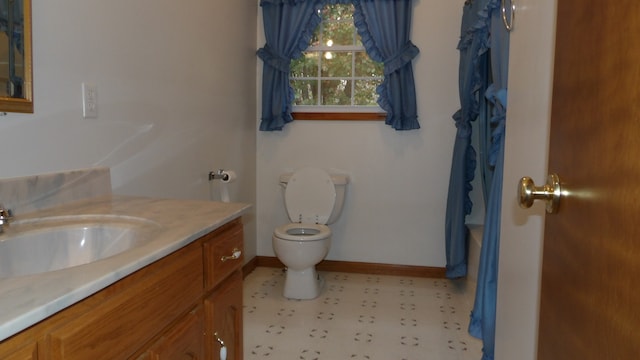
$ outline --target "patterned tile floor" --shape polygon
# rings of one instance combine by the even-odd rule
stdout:
[[[302,301],[285,299],[282,295],[284,275],[281,269],[269,268],[258,268],[245,278],[244,293],[244,359],[311,360],[341,360],[345,359],[394,360],[477,360],[481,358],[481,342],[469,336],[467,330],[470,308],[458,284],[445,279],[435,279],[328,272],[321,273],[325,280],[325,290],[317,299]]]

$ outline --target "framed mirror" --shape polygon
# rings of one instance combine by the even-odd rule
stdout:
[[[0,112],[10,112],[33,113],[33,90],[32,67],[31,14],[31,0],[0,0]]]

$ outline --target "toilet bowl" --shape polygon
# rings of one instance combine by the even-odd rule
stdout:
[[[275,229],[272,238],[274,252],[278,258],[287,268],[283,293],[285,297],[292,299],[313,299],[320,295],[323,287],[323,280],[316,271],[315,266],[328,254],[332,237],[331,229],[325,224],[335,221],[341,210],[344,194],[343,190],[336,192],[336,187],[345,187],[349,178],[344,175],[337,175],[331,176],[323,170],[314,168],[303,168],[291,174],[282,174],[281,182],[285,188],[285,204],[291,223],[280,226]],[[340,198],[338,204],[341,209],[336,209],[337,196]]]
[[[283,293],[285,297],[293,299],[312,299],[317,297],[321,292],[324,284],[322,279],[316,272],[315,265],[324,259],[329,250],[331,241],[331,230],[325,225],[292,223],[281,226],[275,229],[273,237],[273,245],[275,254],[287,268]]]

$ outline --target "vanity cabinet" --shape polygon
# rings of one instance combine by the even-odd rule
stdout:
[[[198,359],[219,360],[220,345],[215,335],[227,346],[228,360],[242,360],[242,276],[241,272],[243,243],[242,222],[237,219],[204,236],[185,247],[139,270],[104,289],[0,343],[0,359],[24,360],[31,359],[62,360],[111,359]]]

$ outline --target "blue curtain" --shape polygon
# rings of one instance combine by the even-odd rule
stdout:
[[[481,98],[488,81],[488,73],[483,71],[486,67],[487,52],[489,47],[489,32],[487,19],[481,15],[481,10],[485,8],[489,0],[476,0],[465,3],[463,10],[460,40],[458,44],[458,49],[460,53],[459,72],[459,95],[461,107],[453,116],[457,130],[452,158],[445,223],[446,263],[446,277],[455,278],[466,276],[467,272],[468,242],[468,231],[465,221],[467,215],[471,212],[473,204],[469,196],[476,166],[476,153],[471,144],[472,126],[471,122],[476,120],[481,112]]]
[[[411,130],[420,128],[417,118],[417,106],[412,61],[418,54],[419,50],[410,40],[412,9],[412,0],[354,0],[354,22],[368,55],[375,61],[384,62],[384,82],[377,87],[378,103],[387,114],[385,123],[397,130]]]
[[[488,152],[489,164],[493,166],[490,187],[488,191],[487,210],[485,217],[485,221],[476,295],[469,328],[470,334],[483,340],[483,360],[494,360],[497,284],[500,238],[500,227],[503,177],[504,141],[506,114],[508,74],[509,42],[509,34],[502,22],[501,14],[500,1],[492,0],[487,5],[486,10],[481,13],[489,19],[490,37],[492,83],[487,90],[485,96],[492,108],[491,127],[491,145]]]
[[[290,65],[291,60],[300,57],[302,52],[307,48],[314,30],[321,20],[317,10],[320,5],[315,0],[263,0],[259,3],[262,8],[266,45],[256,53],[264,61],[262,85],[262,109],[260,131],[268,131],[281,130],[285,124],[292,121],[291,110],[294,95],[289,83]]]
[[[290,61],[299,57],[308,46],[312,33],[322,19],[316,12],[326,4],[347,3],[354,3],[354,23],[363,41],[364,47],[371,58],[384,63],[384,81],[377,89],[379,106],[387,112],[386,123],[397,130],[408,130],[420,128],[417,118],[417,105],[413,72],[411,60],[417,56],[419,49],[409,40],[413,0],[262,0],[260,4],[262,8],[266,43],[257,53],[264,63],[262,90],[262,110],[260,131],[282,130],[285,124],[292,121],[291,111],[294,95],[289,83]]]
[[[480,112],[478,116],[478,142],[477,146],[478,150],[478,166],[479,166],[483,199],[489,199],[489,192],[492,181],[494,167],[490,159],[490,155],[492,140],[492,131],[491,116],[492,107],[489,101],[480,101]],[[485,78],[484,85],[491,83],[490,75],[491,73],[490,49],[483,57],[483,64],[481,67],[481,72]],[[483,87],[481,94],[486,94],[487,87]],[[488,206],[486,201],[484,202],[485,214]]]

